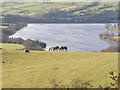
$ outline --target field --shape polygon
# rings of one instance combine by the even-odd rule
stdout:
[[[89,14],[91,15],[99,13],[104,13],[105,11],[116,10],[117,10],[118,6],[118,3],[112,2],[113,3],[109,2],[101,2],[95,5],[91,6],[88,5],[90,5],[94,3],[90,2],[76,2],[78,3],[73,2],[69,3],[71,2],[62,3],[64,2],[55,2],[57,3],[53,2],[49,3],[48,2],[44,3],[46,2],[42,2],[36,3],[38,2],[26,3],[21,2],[13,3],[8,3],[6,2],[2,4],[2,11],[4,15],[8,15],[9,14],[14,15],[29,16],[35,17],[45,13],[49,13],[48,12],[57,8],[58,9],[69,11],[72,13],[70,14],[77,15],[84,15],[82,16],[86,15],[85,16]],[[82,10],[81,7],[85,6],[86,5],[87,5],[90,7],[86,7],[88,8]]]
[[[116,39],[120,39],[120,37],[119,36],[115,36],[112,38]]]
[[[118,53],[109,52],[109,53],[86,52],[58,52],[38,51],[30,51],[30,53],[24,53],[24,51],[22,50],[15,50],[18,49],[23,48],[25,47],[21,45],[9,44],[3,44],[3,49],[2,54],[3,62],[2,66],[3,71],[2,72],[2,82],[3,88],[28,88],[26,87],[33,88],[40,88],[53,87],[51,81],[55,80],[57,81],[61,81],[65,84],[67,85],[71,85],[71,81],[77,78],[79,78],[84,81],[86,81],[91,80],[94,87],[99,87],[97,86],[101,85],[105,86],[110,84],[111,83],[111,79],[109,77],[109,71],[113,70],[114,71],[117,73],[118,67]]]
[[[14,25],[14,23],[1,23],[0,28],[3,29],[7,28],[12,25]]]
[[[3,28],[1,29],[6,28],[9,26],[0,26],[0,28]]]
[[[50,2],[52,3],[3,3],[3,6],[2,7],[4,15],[7,14],[18,15],[22,15],[27,16],[25,15],[34,16],[37,14],[38,15],[49,12],[51,9],[60,8],[64,8],[69,6],[72,4],[60,3],[54,3]]]
[[[1,19],[2,17],[2,22],[5,23],[15,23],[24,21],[25,22],[31,23],[56,22],[72,22],[76,23],[87,22],[87,23],[91,22],[93,23],[98,22],[102,23],[101,22],[107,23],[105,22],[116,22],[118,15],[118,3],[116,2],[6,2],[2,3],[2,16],[0,16]],[[3,28],[5,28],[4,26]]]

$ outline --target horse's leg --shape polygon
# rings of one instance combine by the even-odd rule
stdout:
[[[67,51],[67,48],[64,50]]]
[[[51,51],[51,48],[49,48],[49,51]]]
[[[64,48],[64,53],[66,50],[66,48]]]
[[[58,49],[59,51],[60,53],[60,49]]]
[[[57,48],[55,48],[55,51],[57,51]]]
[[[60,51],[62,51],[61,47],[59,50]]]
[[[57,51],[57,49],[54,50]]]

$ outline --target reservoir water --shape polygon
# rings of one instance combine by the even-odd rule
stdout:
[[[22,38],[26,40],[26,39],[39,40],[44,42],[47,43],[47,47],[46,49],[47,51],[50,46],[60,45],[58,46],[66,46],[68,47],[68,51],[77,52],[89,52],[98,51],[98,52],[102,50],[103,49],[107,48],[112,45],[114,44],[104,40],[101,40],[98,36],[99,34],[107,32],[103,29],[105,28],[105,24],[28,24],[28,26],[23,28],[15,33],[15,34],[9,37],[18,38]]]

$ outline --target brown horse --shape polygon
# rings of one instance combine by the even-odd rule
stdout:
[[[59,49],[60,52],[61,50],[64,51],[64,50],[67,51],[67,46],[61,46]]]
[[[49,49],[49,51],[58,51],[59,50],[59,46],[51,46]]]
[[[54,46],[51,46],[49,49],[49,51],[53,51],[54,50]]]

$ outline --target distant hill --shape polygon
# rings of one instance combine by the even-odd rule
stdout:
[[[4,15],[0,17],[4,19],[4,17],[10,15],[12,15],[26,17],[37,19],[36,18],[41,20],[35,22],[37,22],[41,21],[42,22],[50,21],[53,22],[92,22],[90,21],[96,22],[94,21],[103,22],[113,22],[117,20],[118,12],[118,3],[116,2],[69,2],[71,3],[67,2],[64,3],[60,2],[46,2],[42,3],[42,2],[23,3],[23,2],[10,3],[5,2],[2,6],[3,10],[2,9],[3,14]],[[33,20],[32,20],[30,21],[35,21]],[[6,21],[6,18],[5,19]],[[24,19],[25,21],[25,18]]]

